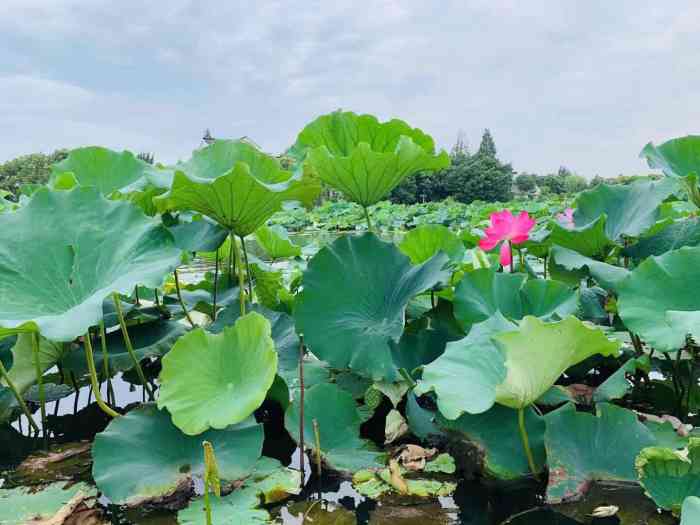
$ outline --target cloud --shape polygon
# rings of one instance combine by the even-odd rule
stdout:
[[[642,8],[637,2],[558,4],[543,0],[524,3],[504,0],[447,1],[436,4],[415,1],[325,2],[197,2],[186,0],[151,3],[123,0],[117,9],[107,0],[4,0],[0,5],[0,160],[33,151],[97,143],[112,147],[154,152],[161,161],[187,157],[207,127],[217,136],[249,136],[269,151],[282,151],[304,125],[318,114],[340,108],[402,118],[432,134],[447,149],[461,128],[475,148],[484,127],[492,129],[501,157],[522,171],[548,172],[563,164],[587,176],[637,172],[646,169],[636,156],[644,143],[689,133],[699,120],[694,94],[700,79],[700,65],[695,58],[700,38],[695,28],[700,8],[689,0]]]

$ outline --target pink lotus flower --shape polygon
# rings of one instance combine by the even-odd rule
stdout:
[[[574,218],[573,219],[574,209],[572,208],[566,208],[564,212],[556,215],[556,219],[560,225],[567,229],[571,229],[575,227]]]
[[[512,262],[512,256],[510,244],[521,244],[528,240],[530,230],[535,226],[535,220],[531,218],[527,212],[523,211],[517,217],[513,216],[510,210],[504,210],[500,212],[495,212],[490,216],[491,226],[485,230],[486,236],[480,240],[479,247],[486,251],[492,250],[499,242],[503,241],[500,250],[500,263],[504,266],[509,266]]]

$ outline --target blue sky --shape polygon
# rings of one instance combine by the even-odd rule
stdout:
[[[0,15],[0,161],[25,153],[91,144],[153,152],[164,163],[188,157],[207,127],[218,137],[249,136],[269,152],[280,152],[292,143],[303,125],[318,115],[339,108],[401,118],[433,135],[441,146],[449,149],[461,129],[473,150],[484,127],[491,128],[501,157],[520,171],[547,173],[565,165],[587,177],[646,172],[638,153],[645,143],[700,132],[700,30],[700,4],[691,0],[655,2],[469,0],[433,2],[413,1],[251,2],[170,0],[165,2],[86,0],[1,0]]]

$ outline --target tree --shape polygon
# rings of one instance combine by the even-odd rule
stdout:
[[[21,156],[0,165],[0,189],[8,191],[15,196],[19,195],[20,187],[26,184],[47,184],[50,174],[50,166],[55,163],[60,161],[67,157],[68,151],[64,149],[59,149],[48,155],[38,153]]]
[[[518,190],[523,193],[529,193],[534,192],[537,188],[537,176],[533,174],[521,173],[515,179],[515,184]]]
[[[490,155],[477,153],[476,155],[454,162],[452,166],[446,170],[446,187],[448,195],[461,202],[468,203],[478,200],[491,202],[498,201],[506,201],[512,199],[513,170],[509,164],[503,164],[496,158]]]
[[[585,178],[579,175],[575,174],[571,174],[564,178],[564,186],[566,193],[577,193],[585,190],[589,186]]]
[[[491,157],[496,158],[497,154],[495,143],[489,129],[488,128],[484,130],[478,151],[476,155],[483,155]]]

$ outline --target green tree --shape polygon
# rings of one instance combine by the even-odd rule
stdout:
[[[533,174],[521,173],[515,179],[515,184],[518,190],[523,193],[529,193],[534,192],[537,188],[537,176]]]
[[[571,174],[564,178],[564,186],[566,193],[577,193],[584,190],[588,188],[588,183],[586,179],[579,175],[575,174]]]
[[[49,178],[51,165],[62,160],[67,157],[68,151],[64,149],[59,149],[48,155],[38,153],[21,156],[4,163],[0,165],[0,189],[5,190],[17,196],[21,187],[26,184],[46,184]]]
[[[479,148],[476,155],[482,155],[497,158],[497,152],[494,139],[491,134],[488,128],[484,130]]]

